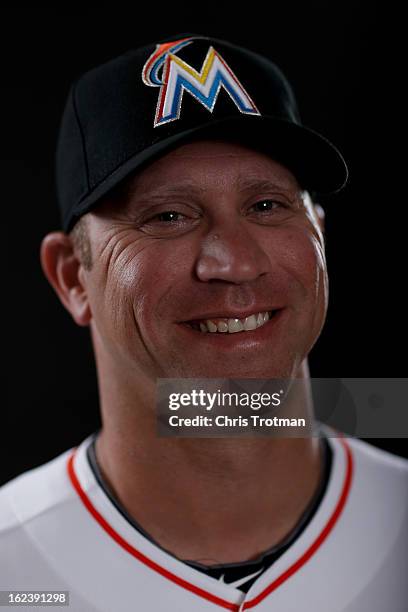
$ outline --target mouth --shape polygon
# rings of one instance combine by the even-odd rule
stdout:
[[[221,334],[252,333],[259,328],[264,326],[276,316],[280,309],[254,313],[242,319],[235,318],[213,317],[210,319],[203,319],[183,322],[183,324],[201,334]]]

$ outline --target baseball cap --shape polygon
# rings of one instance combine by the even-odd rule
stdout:
[[[346,184],[348,173],[346,163],[337,148],[323,136],[302,124],[292,88],[280,69],[268,58],[226,41],[194,34],[182,34],[134,49],[85,73],[71,87],[61,122],[56,155],[56,178],[58,199],[64,231],[69,231],[76,221],[131,173],[179,145],[191,140],[216,137],[233,139],[263,151],[290,169],[304,189],[319,193],[336,193]]]

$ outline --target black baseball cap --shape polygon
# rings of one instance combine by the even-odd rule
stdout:
[[[292,88],[278,67],[270,60],[256,53],[225,41],[193,34],[183,34],[132,50],[84,74],[71,87],[61,123],[56,156],[56,173],[58,197],[64,231],[69,231],[76,221],[131,173],[184,142],[213,137],[231,139],[262,150],[291,170],[303,188],[316,193],[336,193],[346,184],[348,173],[346,163],[337,148],[323,136],[302,125]]]

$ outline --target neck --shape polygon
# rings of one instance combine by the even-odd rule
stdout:
[[[157,438],[154,405],[154,386],[146,380],[130,393],[124,393],[123,381],[116,383],[101,377],[106,382],[100,384],[103,428],[96,442],[96,453],[102,474],[117,498],[131,516],[164,548],[182,560],[194,560],[203,564],[231,563],[252,559],[281,541],[295,527],[318,488],[322,469],[321,450],[318,438],[248,438],[244,439],[224,438]],[[300,415],[310,416],[312,408],[307,362],[300,367],[297,401]]]

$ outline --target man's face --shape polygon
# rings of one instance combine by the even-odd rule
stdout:
[[[265,378],[294,376],[319,335],[324,322],[327,304],[327,282],[323,241],[314,209],[307,192],[302,191],[290,171],[267,156],[246,147],[221,141],[201,141],[181,146],[154,162],[134,178],[130,197],[121,206],[105,203],[87,214],[94,264],[83,276],[92,313],[92,331],[97,348],[133,377],[140,371],[154,380],[158,377],[244,377]],[[254,329],[235,333],[200,331],[209,320],[220,329],[233,325],[228,319],[238,318],[245,326],[245,318],[263,312],[271,313],[270,321]],[[255,318],[249,318],[246,327],[252,327]]]

